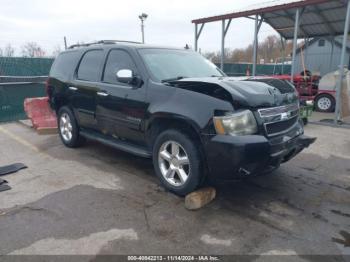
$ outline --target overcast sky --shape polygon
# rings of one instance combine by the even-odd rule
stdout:
[[[16,54],[20,55],[20,48],[25,42],[34,41],[38,43],[49,53],[59,44],[63,50],[63,36],[67,37],[69,45],[81,41],[85,42],[103,39],[121,39],[139,41],[141,40],[140,22],[137,15],[145,11],[149,16],[145,23],[145,35],[146,43],[182,47],[187,43],[192,46],[194,37],[194,26],[191,22],[192,19],[226,13],[262,2],[266,2],[266,0],[179,0],[96,0],[92,1],[84,0],[0,0],[1,5],[0,12],[0,47],[4,47],[7,43],[11,43],[16,49]],[[231,48],[244,47],[253,41],[254,21],[242,18],[232,21],[227,37],[226,46]],[[216,22],[205,25],[198,45],[204,51],[215,51],[220,49],[221,22]],[[271,27],[264,25],[261,29],[260,38],[276,33]]]

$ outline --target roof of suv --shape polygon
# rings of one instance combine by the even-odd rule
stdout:
[[[138,42],[128,41],[108,40],[102,40],[100,41],[91,43],[71,45],[68,49],[68,50],[81,49],[87,49],[99,47],[100,48],[108,48],[116,46],[121,47],[125,47],[137,49],[151,48],[162,49],[171,49],[186,50],[186,49],[175,47],[165,46],[151,45],[145,44]]]

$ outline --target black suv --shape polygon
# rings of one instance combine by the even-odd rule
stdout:
[[[229,78],[213,64],[197,53],[190,50],[149,46],[141,44],[112,41],[101,41],[97,43],[74,46],[63,52],[57,57],[51,69],[47,85],[50,104],[57,114],[60,138],[67,147],[78,147],[84,138],[95,140],[142,157],[152,158],[155,171],[163,185],[169,190],[180,195],[186,194],[194,190],[208,177],[219,179],[235,179],[273,170],[296,155],[316,139],[303,136],[303,125],[299,118],[299,109],[298,96],[293,86],[287,82],[269,78]]]

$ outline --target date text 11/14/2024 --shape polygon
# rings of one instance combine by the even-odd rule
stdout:
[[[188,256],[176,255],[154,255],[156,256],[148,255],[141,256],[143,255],[139,256],[128,256],[127,259],[129,261],[220,261],[220,258],[217,256],[203,255],[191,256],[193,255]]]

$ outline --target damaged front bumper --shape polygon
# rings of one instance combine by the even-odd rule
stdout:
[[[218,179],[228,180],[246,177],[252,175],[271,171],[276,168],[282,163],[291,159],[311,144],[315,142],[316,138],[308,137],[302,134],[295,135],[295,132],[293,137],[288,134],[271,139],[269,139],[262,135],[237,136],[217,135],[210,138],[205,144],[205,150],[207,163],[211,178]]]

